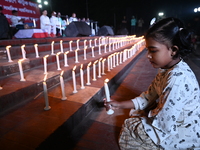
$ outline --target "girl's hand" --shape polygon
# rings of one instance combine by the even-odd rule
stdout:
[[[102,99],[104,100],[104,105],[106,108],[106,110],[113,109],[119,109],[121,105],[120,106],[120,102],[115,101],[111,99],[111,101],[109,102],[106,101],[106,98]]]

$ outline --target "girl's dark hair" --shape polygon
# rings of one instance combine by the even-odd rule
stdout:
[[[192,47],[191,38],[191,34],[184,26],[184,25],[179,19],[170,17],[171,18],[166,18],[161,20],[156,23],[151,27],[150,27],[145,36],[145,39],[152,38],[158,42],[164,44],[169,48],[172,48],[172,46],[177,46],[179,49],[177,51],[175,56],[173,57],[179,57],[179,56],[183,57],[192,52],[193,48]]]

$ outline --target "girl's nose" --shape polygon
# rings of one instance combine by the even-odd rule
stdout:
[[[148,53],[147,54],[147,58],[150,59],[153,57]]]

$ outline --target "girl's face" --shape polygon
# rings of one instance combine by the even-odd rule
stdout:
[[[174,65],[180,61],[180,58],[173,59],[173,57],[176,53],[172,51],[172,48],[168,48],[167,46],[163,44],[158,42],[151,38],[147,38],[149,39],[146,39],[146,47],[148,51],[147,57],[154,68],[159,68],[166,69],[170,68]]]

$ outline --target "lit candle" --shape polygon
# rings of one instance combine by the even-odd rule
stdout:
[[[44,110],[50,110],[51,108],[49,105],[48,95],[47,90],[47,86],[46,81],[47,75],[45,75],[43,82],[44,98],[45,100],[45,105]]]
[[[107,83],[109,82],[109,79],[107,79],[104,81],[104,90],[105,90],[106,100],[107,100],[107,102],[110,102],[110,92],[109,92],[108,84]],[[108,115],[111,115],[112,114],[115,112],[111,108],[109,108],[109,110],[107,112]],[[110,107],[110,106],[109,106]]]
[[[107,57],[107,62],[108,70],[107,70],[109,73],[110,69],[110,56]]]
[[[113,42],[112,44],[112,50],[116,49],[115,48],[115,44]]]
[[[54,41],[52,41],[51,46],[51,55],[55,55],[54,52]]]
[[[63,52],[63,42],[64,41],[60,40],[60,48],[62,54]]]
[[[84,75],[83,71],[82,67],[83,69],[83,65],[82,63],[80,69],[80,73],[81,85],[81,89],[85,89],[84,82],[83,73]]]
[[[57,66],[57,70],[61,70],[60,65],[59,56],[61,52],[59,52],[56,54]]]
[[[96,78],[96,64],[98,61],[97,59],[93,64],[93,81],[94,81],[98,80]]]
[[[101,43],[101,36],[99,39],[99,46]]]
[[[22,81],[26,81],[24,77],[23,71],[22,64],[23,59],[19,59],[18,62],[19,70],[21,79],[19,80]]]
[[[115,59],[115,54],[117,53],[114,53],[113,56],[113,68],[116,67],[115,62],[116,62]]]
[[[118,62],[119,58],[118,60],[119,52],[117,52],[116,55],[116,62],[117,64],[115,65],[119,66],[119,60]]]
[[[77,42],[77,49],[79,49],[79,43],[80,39],[78,39]]]
[[[92,40],[89,40],[89,46],[92,47]]]
[[[96,47],[97,46],[97,42],[96,44],[97,39],[95,37],[94,42]]]
[[[73,93],[77,93],[78,92],[76,88],[76,82],[75,71],[76,67],[75,65],[72,71],[72,75],[73,83],[74,90]]]
[[[78,58],[78,49],[76,49],[75,52],[75,63],[79,63]]]
[[[33,25],[34,29],[36,27],[36,23],[34,18],[33,20]]]
[[[8,58],[8,62],[13,62],[11,58],[10,51],[11,46],[9,45],[10,46],[6,46],[6,49]]]
[[[106,48],[107,44],[105,44],[104,47],[104,53],[107,53]]]
[[[2,88],[4,87],[0,86],[0,90],[4,89]]]
[[[36,56],[37,59],[39,57],[38,50],[38,44],[34,44]]]
[[[63,76],[64,71],[62,71],[60,75],[60,82],[62,95],[62,98],[60,99],[65,100],[67,99],[65,92],[65,87],[64,83]]]
[[[113,58],[112,60],[113,54],[111,54],[110,57],[110,69],[113,69]]]
[[[86,55],[87,45],[84,49],[84,60],[87,60]]]
[[[68,51],[64,53],[64,67],[68,67],[69,66],[67,60],[67,54],[70,52]]]
[[[91,61],[87,66],[87,81],[86,85],[91,85],[90,80],[90,69]]]
[[[87,40],[84,40],[84,50],[86,48],[86,44]]]
[[[122,56],[123,52],[120,52],[120,64],[122,64]]]
[[[47,74],[47,57],[50,55],[46,55],[43,57],[44,67],[44,74]]]
[[[99,55],[101,55],[101,44],[99,44]]]
[[[70,51],[72,51],[72,42],[74,41],[70,41],[69,44]]]
[[[109,53],[111,50],[111,44],[113,43],[109,43]]]
[[[105,57],[102,61],[102,75],[106,75],[105,72],[105,63],[106,59]]]
[[[23,59],[26,59],[26,52],[24,48],[26,46],[24,45],[21,46],[22,55]]]
[[[94,55],[94,47],[93,45],[91,49],[92,51],[92,57],[96,57]]]
[[[98,70],[99,68],[98,73],[98,78],[101,78],[101,62],[102,58],[100,58],[98,62]]]

